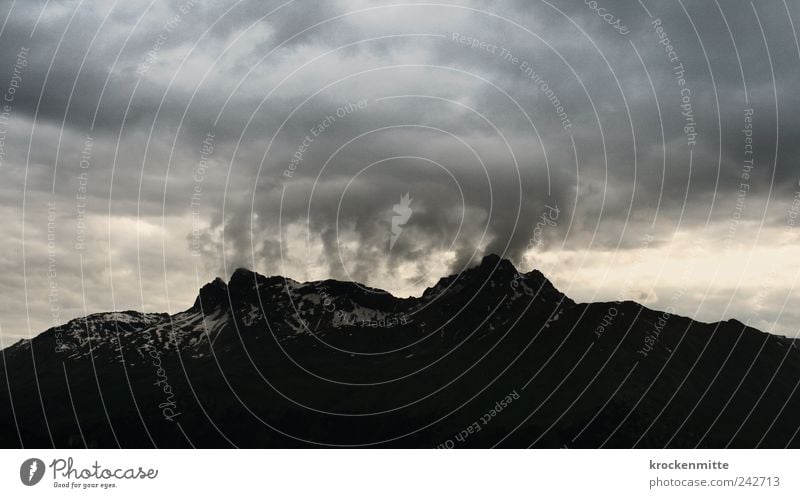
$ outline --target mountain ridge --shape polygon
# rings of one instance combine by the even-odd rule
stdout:
[[[366,446],[436,447],[450,441],[497,400],[515,391],[514,406],[460,446],[627,447],[741,447],[798,445],[794,421],[786,416],[799,411],[800,355],[796,340],[764,333],[733,320],[708,324],[628,302],[577,303],[562,293],[538,270],[521,274],[508,260],[489,254],[478,265],[441,279],[418,296],[399,298],[381,290],[335,280],[303,282],[237,268],[227,283],[219,277],[201,287],[192,307],[174,314],[127,311],[94,314],[68,322],[2,350],[0,406],[0,446],[15,447],[229,447]]]

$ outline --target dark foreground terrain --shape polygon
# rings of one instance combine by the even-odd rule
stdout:
[[[800,407],[800,351],[796,341],[754,330],[736,321],[707,324],[645,308],[633,302],[577,304],[554,288],[540,272],[518,273],[509,261],[489,255],[476,267],[442,280],[418,298],[400,299],[382,291],[340,281],[304,283],[238,269],[227,284],[219,279],[203,287],[193,308],[174,315],[125,312],[98,314],[78,319],[6,348],[0,357],[0,447],[299,447],[306,446],[473,447],[799,447]]]

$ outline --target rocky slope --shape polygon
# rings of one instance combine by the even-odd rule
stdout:
[[[243,447],[352,446],[428,447],[798,447],[800,356],[797,341],[760,332],[735,321],[707,324],[649,309],[632,302],[577,304],[560,292],[539,272],[519,273],[509,261],[489,255],[478,266],[443,279],[418,298],[398,299],[383,291],[334,280],[304,283],[238,269],[227,284],[219,278],[203,287],[192,308],[174,315],[116,311],[77,319],[5,349],[0,357],[0,447]]]

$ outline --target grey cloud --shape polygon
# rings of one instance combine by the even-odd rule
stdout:
[[[666,3],[644,2],[662,22],[684,65],[699,136],[690,170],[676,75],[643,9],[635,2],[604,0],[598,2],[631,30],[623,36],[582,2],[553,2],[566,16],[544,3],[472,1],[465,5],[491,14],[456,7],[417,6],[382,8],[390,2],[372,2],[368,11],[344,16],[294,37],[312,25],[368,5],[358,2],[293,2],[255,23],[282,2],[243,2],[221,16],[234,2],[197,2],[173,29],[137,86],[136,70],[183,1],[155,5],[134,30],[147,2],[115,6],[90,49],[89,44],[111,4],[84,2],[68,31],[63,32],[77,2],[49,4],[33,37],[28,38],[43,2],[16,3],[0,40],[0,90],[8,83],[19,46],[30,45],[31,59],[15,101],[0,192],[3,207],[21,206],[23,184],[34,198],[48,198],[58,155],[54,196],[72,224],[82,147],[87,135],[94,137],[87,208],[94,215],[188,219],[203,138],[213,132],[215,148],[202,184],[203,268],[212,273],[239,266],[280,273],[283,260],[304,261],[299,254],[286,254],[287,227],[307,226],[329,257],[319,262],[331,276],[371,281],[371,268],[414,264],[434,252],[452,248],[451,270],[457,271],[484,252],[502,252],[519,263],[529,249],[534,228],[547,205],[558,205],[561,217],[539,249],[636,249],[647,232],[662,242],[679,227],[700,230],[706,223],[725,224],[735,212],[742,167],[743,108],[753,106],[756,167],[751,176],[745,217],[759,220],[769,199],[768,225],[778,226],[797,184],[798,98],[794,91],[800,57],[782,4],[756,4],[766,34],[775,80],[750,2],[720,2],[743,64],[741,70],[722,16],[713,2],[687,1]],[[315,138],[290,179],[283,174],[307,134],[343,105],[367,99],[368,107],[339,118]],[[387,250],[394,204],[407,191],[415,198],[415,209],[397,245]],[[453,32],[509,50],[517,62],[453,40]],[[423,160],[396,159],[353,178],[366,165],[393,156],[420,156],[442,163],[456,180]],[[324,162],[349,139],[385,126],[406,126],[364,136],[334,156],[311,194],[311,186]],[[370,38],[403,34],[441,34],[387,38],[344,47],[299,70],[300,66],[327,51]],[[161,275],[164,262],[147,252],[143,279]],[[462,142],[425,127],[438,127],[462,138],[485,161],[486,173]],[[28,221],[45,217],[41,203],[29,206]],[[171,261],[187,251],[188,241],[160,259]],[[177,240],[191,241],[193,227],[185,225]],[[564,130],[554,97],[573,127]],[[533,80],[520,65],[529,64],[542,79]],[[453,102],[418,97],[377,100],[400,95],[425,95]],[[465,107],[473,107],[492,122],[499,132]],[[350,260],[339,263],[339,247],[346,247]],[[505,17],[535,33],[538,37],[496,16]],[[281,123],[309,96],[281,130]],[[742,71],[750,102],[745,104]],[[272,135],[276,140],[261,163]],[[540,142],[524,113],[535,123]],[[209,66],[241,35],[214,66]],[[267,58],[278,43],[289,41]]]

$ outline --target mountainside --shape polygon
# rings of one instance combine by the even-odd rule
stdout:
[[[343,446],[440,447],[799,447],[800,353],[797,341],[759,331],[732,320],[709,325],[628,302],[578,304],[561,293],[538,271],[520,274],[509,261],[491,255],[474,268],[443,279],[419,297],[400,299],[380,290],[333,280],[304,283],[238,269],[227,283],[219,279],[204,286],[192,308],[174,315],[121,312],[96,314],[70,322],[4,349],[0,358],[0,447],[254,447]]]

